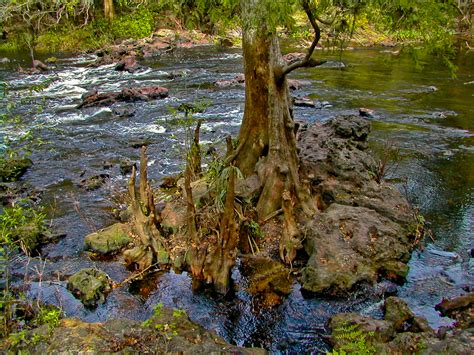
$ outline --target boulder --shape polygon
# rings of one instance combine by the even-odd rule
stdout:
[[[102,303],[105,302],[106,295],[111,289],[112,283],[109,277],[103,272],[99,270],[91,268],[85,268],[69,277],[67,285],[68,290],[70,290],[76,298],[80,299],[83,304],[87,307],[92,308],[96,307],[98,303]]]
[[[315,218],[306,225],[307,234],[304,245],[307,253],[310,257],[302,272],[302,287],[307,290],[319,293],[323,292],[342,293],[349,291],[358,284],[363,282],[373,284],[381,275],[390,278],[402,278],[408,273],[408,268],[405,263],[409,260],[411,248],[410,243],[402,227],[396,223],[372,210],[362,207],[356,207],[332,204],[324,212],[316,214]]]
[[[118,92],[99,93],[96,91],[92,91],[83,96],[83,101],[76,108],[83,108],[95,106],[105,106],[110,105],[116,102],[124,102],[147,101],[153,99],[160,99],[168,97],[168,89],[158,86],[146,86],[148,87],[130,88],[125,88]]]
[[[366,181],[374,180],[370,172],[376,171],[376,163],[374,159],[367,151],[367,138],[370,131],[370,123],[365,119],[355,116],[341,116],[326,123],[308,126],[303,125],[298,132],[298,145],[302,172],[314,186],[331,177],[352,182],[356,186],[360,186]]]
[[[128,245],[133,239],[129,236],[130,232],[130,228],[127,224],[117,223],[98,231],[94,233],[90,234],[85,237],[85,243],[86,249],[99,254],[106,255],[114,254],[116,253]]]
[[[445,299],[440,303],[436,305],[435,309],[439,311],[443,316],[447,316],[454,319],[458,322],[459,326],[463,328],[469,328],[474,326],[474,294],[473,292],[467,294],[452,298],[453,299]]]
[[[292,52],[282,56],[283,61],[285,61],[287,65],[303,59],[306,55],[305,53],[297,52]]]
[[[45,72],[49,70],[49,67],[41,61],[39,60],[33,60],[33,69],[39,71]]]
[[[150,267],[153,263],[154,254],[153,254],[152,250],[143,246],[138,246],[131,249],[127,250],[123,253],[125,264],[129,267],[137,266],[137,270],[144,270]]]
[[[244,348],[229,344],[215,333],[207,330],[191,321],[184,311],[168,309],[158,307],[154,316],[144,322],[128,319],[114,319],[101,323],[90,323],[74,318],[63,318],[55,328],[51,329],[46,325],[27,331],[25,339],[7,350],[11,352],[37,353],[54,354],[60,353],[75,354],[104,354],[114,353],[119,354],[164,353],[207,354],[266,354],[265,350],[256,348]],[[38,339],[35,341],[27,341],[30,339]]]
[[[474,352],[474,346],[472,342],[473,329],[467,330],[454,329],[446,330],[441,338],[428,326],[426,319],[415,316],[404,301],[395,297],[389,297],[385,302],[385,318],[381,320],[352,313],[338,314],[332,317],[328,324],[331,331],[331,341],[335,351],[344,352],[402,354],[418,353],[423,354],[469,354]]]
[[[114,69],[117,71],[126,71],[130,73],[134,73],[137,70],[141,68],[141,67],[138,63],[135,55],[128,55],[123,58],[119,63],[117,63]]]

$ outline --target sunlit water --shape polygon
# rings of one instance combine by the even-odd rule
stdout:
[[[258,310],[253,300],[244,290],[245,280],[236,268],[232,276],[238,287],[234,295],[223,300],[215,299],[210,295],[192,292],[190,278],[185,274],[177,275],[172,272],[156,277],[148,297],[129,292],[127,287],[115,289],[95,311],[88,310],[64,288],[65,278],[81,268],[94,266],[105,271],[118,283],[130,275],[120,261],[92,261],[83,250],[83,238],[90,232],[114,222],[109,211],[113,205],[110,197],[126,185],[126,178],[119,173],[119,163],[125,159],[138,160],[139,150],[133,146],[148,141],[149,175],[157,183],[161,177],[181,171],[185,128],[175,124],[173,109],[182,103],[207,102],[207,109],[195,117],[204,119],[202,141],[219,144],[227,134],[237,134],[243,112],[244,91],[242,87],[216,88],[212,82],[221,79],[230,79],[242,71],[242,58],[239,50],[218,50],[210,46],[177,51],[144,63],[148,68],[134,74],[115,72],[111,66],[88,68],[93,56],[60,59],[52,73],[27,77],[11,70],[19,64],[14,61],[0,69],[0,79],[7,81],[13,93],[36,97],[42,100],[41,112],[23,119],[42,126],[41,138],[49,143],[36,149],[32,157],[35,164],[23,178],[43,193],[43,202],[49,206],[53,227],[68,234],[63,239],[42,249],[43,264],[36,258],[27,265],[20,261],[14,274],[20,281],[27,270],[28,295],[61,306],[67,315],[80,317],[92,322],[118,317],[125,317],[142,320],[151,315],[154,304],[161,302],[168,306],[184,308],[193,320],[239,345],[258,345],[274,351],[324,351],[325,322],[334,313],[350,310],[379,316],[381,301],[378,297],[363,297],[364,292],[342,299],[329,299],[304,295],[297,284],[282,305],[271,310]],[[474,283],[473,260],[470,256],[474,232],[474,81],[474,53],[460,54],[454,62],[459,68],[456,79],[436,58],[429,57],[416,64],[408,54],[396,55],[380,49],[346,51],[343,55],[319,53],[332,59],[325,67],[298,71],[293,77],[310,81],[310,85],[292,93],[296,96],[308,96],[320,102],[327,101],[323,109],[295,107],[295,118],[321,122],[339,114],[357,114],[360,106],[375,110],[372,140],[376,145],[396,145],[404,158],[388,175],[426,217],[433,232],[433,240],[429,240],[423,252],[414,251],[407,281],[398,291],[418,315],[426,316],[433,327],[453,323],[450,319],[440,317],[433,307],[443,298],[460,294]],[[110,108],[75,109],[82,94],[93,88],[103,91],[116,91],[126,86],[162,85],[170,90],[170,98],[155,101],[117,104]],[[78,186],[81,178],[101,173],[110,174],[109,182],[99,190],[87,192]],[[131,108],[135,114],[131,117],[119,117],[112,110],[119,107]],[[44,83],[45,90],[30,93],[29,87]],[[25,107],[24,112],[30,112],[33,107]]]

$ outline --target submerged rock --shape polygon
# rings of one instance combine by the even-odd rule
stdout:
[[[127,224],[117,223],[106,228],[91,234],[87,235],[85,238],[85,243],[86,249],[93,251],[93,252],[105,255],[109,254],[113,254],[119,251],[129,244],[133,239],[129,236],[130,232],[130,228]]]
[[[243,266],[241,270],[244,276],[248,279],[249,283],[247,291],[258,299],[261,306],[266,307],[271,307],[281,303],[284,297],[290,294],[292,290],[293,279],[290,275],[290,270],[285,267],[281,262],[272,260],[266,257],[251,256],[247,255],[240,258]]]
[[[406,354],[410,353],[429,354],[469,354],[474,352],[474,346],[471,340],[474,334],[472,329],[465,331],[457,329],[446,330],[440,338],[428,325],[426,319],[415,316],[403,300],[390,296],[385,302],[385,315],[384,320],[377,319],[352,313],[337,314],[331,318],[328,325],[331,332],[331,342],[337,352],[355,352],[382,353],[392,354],[397,353]]]
[[[78,185],[82,188],[88,191],[91,191],[96,190],[103,186],[110,177],[109,174],[96,174],[98,175],[93,175],[86,178],[80,181]]]
[[[76,298],[80,299],[83,304],[87,307],[95,307],[99,303],[105,303],[106,294],[111,290],[112,283],[109,277],[103,272],[99,270],[90,268],[85,268],[69,277],[67,285],[68,290],[72,292]]]

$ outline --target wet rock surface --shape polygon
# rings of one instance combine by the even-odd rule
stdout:
[[[474,333],[472,328],[465,330],[453,328],[436,333],[428,325],[426,319],[414,315],[404,301],[395,297],[389,297],[385,302],[385,315],[383,320],[373,318],[352,313],[342,313],[331,317],[328,326],[332,334],[331,341],[335,350],[348,352],[368,350],[375,353],[409,353],[432,354],[471,354],[474,350],[474,346],[471,339]]]
[[[29,345],[22,343],[15,349],[36,353],[89,353],[93,354],[114,353],[126,354],[131,353],[200,353],[265,354],[264,349],[252,348],[243,348],[229,344],[215,333],[205,330],[200,326],[190,321],[186,313],[178,310],[164,309],[160,308],[153,317],[142,323],[127,319],[118,319],[110,320],[104,323],[88,323],[75,318],[67,318],[62,320],[58,326],[51,331],[46,325],[28,332],[30,336],[35,336],[40,339],[37,343],[30,342]]]
[[[271,307],[280,304],[283,300],[283,298],[291,293],[294,277],[291,276],[291,272],[278,261],[272,260],[266,257],[262,257],[248,255],[240,257],[243,266],[241,271],[247,278],[249,282],[248,292],[258,298],[259,305],[265,307]]]
[[[85,246],[87,250],[104,255],[113,254],[119,251],[129,244],[133,240],[129,235],[131,231],[129,226],[125,224],[120,223],[116,223],[106,228],[96,232],[90,234],[85,237]]]
[[[474,294],[473,292],[450,299],[445,299],[435,307],[443,316],[447,316],[456,320],[459,327],[464,328],[472,328],[474,325]]]
[[[82,97],[83,101],[76,108],[83,108],[95,106],[107,106],[117,102],[121,102],[148,101],[154,99],[162,99],[168,97],[168,89],[158,86],[146,86],[148,87],[132,88],[125,88],[118,92],[99,93],[96,91],[91,91]]]
[[[407,263],[413,246],[409,236],[413,221],[413,213],[408,203],[394,187],[384,183],[376,183],[373,173],[376,168],[376,161],[367,151],[367,140],[370,130],[370,122],[357,116],[340,116],[326,123],[300,127],[298,139],[299,154],[301,161],[301,170],[308,180],[321,210],[305,227],[307,231],[304,247],[310,257],[306,266],[302,272],[302,284],[304,289],[318,293],[328,291],[334,293],[344,293],[361,283],[373,284],[382,277],[397,281],[404,278],[408,271]]]

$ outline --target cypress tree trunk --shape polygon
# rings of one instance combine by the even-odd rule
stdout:
[[[285,217],[285,231],[280,242],[280,255],[285,262],[292,262],[300,245],[297,236],[298,232],[293,214],[293,207],[305,204],[309,196],[304,190],[300,182],[298,170],[299,165],[296,148],[295,127],[291,111],[291,104],[283,62],[276,30],[267,28],[267,20],[270,14],[264,0],[243,0],[241,4],[244,22],[243,31],[243,43],[244,69],[246,81],[246,93],[244,117],[239,136],[239,145],[234,156],[236,166],[247,176],[258,173],[263,189],[257,204],[257,212],[260,219],[264,219],[275,211],[282,209]]]

